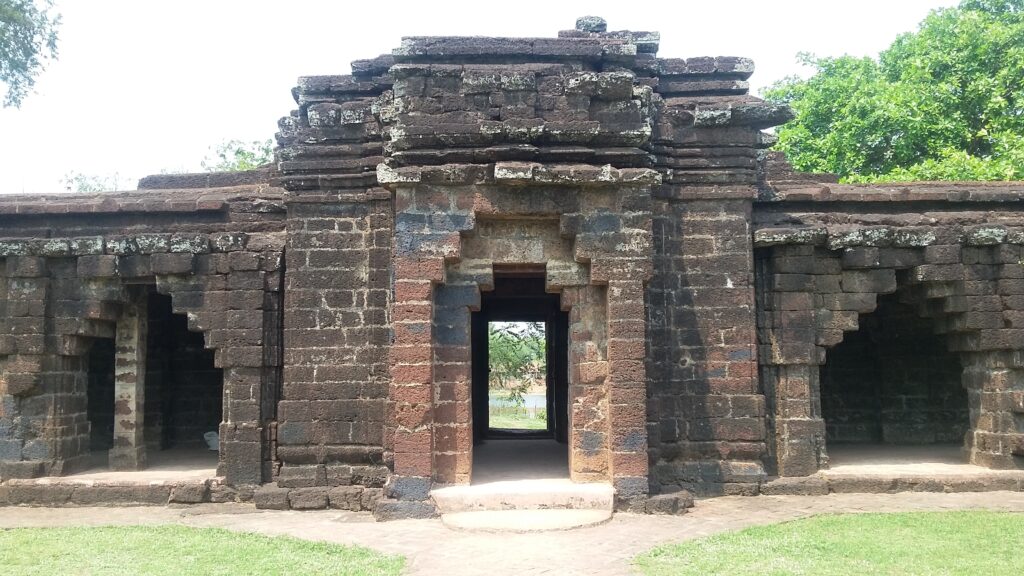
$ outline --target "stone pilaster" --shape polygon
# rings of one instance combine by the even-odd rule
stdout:
[[[148,331],[147,299],[145,293],[133,292],[130,296],[116,325],[115,345],[114,432],[113,446],[109,453],[110,467],[115,470],[139,470],[146,467],[146,448],[143,436],[144,431],[146,358]]]

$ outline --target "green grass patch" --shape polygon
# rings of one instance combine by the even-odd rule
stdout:
[[[306,541],[288,537],[271,537],[225,530],[174,526],[153,527],[33,528],[0,530],[0,571],[5,575],[159,575],[178,576],[184,574],[223,575],[328,574],[389,576],[399,574],[405,561],[402,557],[385,555],[365,548]]]
[[[547,426],[546,420],[539,419],[528,416],[514,415],[492,415],[489,416],[489,427],[499,429],[514,429],[537,430],[544,430]]]
[[[535,410],[532,415],[527,407],[509,406],[492,406],[489,409],[488,424],[490,428],[501,429],[545,430],[547,426],[547,417],[545,409]]]
[[[827,515],[738,531],[656,548],[637,557],[634,563],[642,574],[675,576],[721,574],[733,576],[752,575],[954,575],[1024,575],[1024,514],[989,512],[924,512],[913,513]]]

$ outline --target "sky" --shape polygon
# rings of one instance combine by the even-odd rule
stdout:
[[[62,192],[64,176],[72,172],[109,178],[116,174],[122,189],[134,189],[138,177],[163,171],[198,171],[212,147],[228,139],[261,140],[273,137],[279,119],[295,107],[289,91],[300,75],[349,74],[349,62],[390,52],[404,36],[430,35],[555,37],[558,30],[573,28],[577,16],[596,15],[608,20],[609,29],[655,30],[661,32],[660,57],[743,56],[754,58],[757,68],[750,82],[754,93],[784,76],[809,74],[797,61],[796,54],[875,56],[901,33],[913,30],[931,9],[957,4],[956,0],[774,0],[685,0],[637,2],[594,0],[519,0],[515,2],[299,0],[278,1],[248,0],[57,0],[56,8],[62,15],[58,60],[51,62],[20,109],[0,109],[0,194]]]

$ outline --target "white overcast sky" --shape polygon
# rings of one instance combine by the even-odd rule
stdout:
[[[654,30],[662,32],[660,57],[733,55],[753,57],[758,67],[751,81],[755,91],[786,75],[807,74],[796,62],[796,54],[804,50],[819,55],[875,55],[902,32],[913,30],[932,8],[957,4],[955,0],[774,0],[710,0],[636,1],[518,0],[514,2],[361,1],[109,0],[58,0],[57,9],[63,14],[58,60],[49,65],[21,109],[0,109],[0,193],[60,192],[62,177],[70,171],[105,176],[117,173],[130,189],[139,176],[157,172],[198,170],[211,145],[229,139],[265,139],[274,135],[277,119],[295,107],[289,93],[298,75],[348,74],[350,61],[389,52],[407,35],[555,36],[558,30],[572,28],[577,16],[590,14],[606,17],[610,29]]]

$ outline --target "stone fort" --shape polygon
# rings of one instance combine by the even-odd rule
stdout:
[[[292,92],[298,108],[280,120],[273,166],[249,172],[149,176],[134,191],[92,195],[0,196],[0,502],[82,504],[105,498],[60,481],[92,467],[139,471],[177,450],[203,449],[204,433],[217,430],[216,476],[200,484],[110,489],[126,502],[253,500],[261,507],[372,509],[381,519],[434,515],[433,490],[473,483],[495,430],[488,426],[486,325],[493,320],[544,322],[548,353],[545,435],[570,482],[608,486],[620,511],[678,511],[698,496],[877,489],[877,480],[829,484],[830,455],[850,447],[953,446],[964,462],[995,470],[1024,469],[1024,183],[837,184],[832,175],[795,173],[776,152],[768,129],[792,118],[791,110],[747,94],[753,61],[736,57],[659,58],[655,32],[609,31],[599,18],[586,18],[554,38],[409,37],[391,54],[352,63],[351,75],[301,77]],[[881,489],[928,489],[932,480],[900,487],[888,479]],[[1020,476],[1006,476],[1000,488],[1024,489]]]

